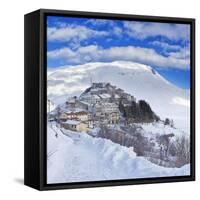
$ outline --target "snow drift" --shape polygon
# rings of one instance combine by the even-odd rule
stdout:
[[[137,157],[132,148],[123,147],[106,139],[98,138],[94,138],[84,133],[79,133],[61,129],[52,124],[48,124],[47,140],[48,142],[47,147],[47,183],[64,183],[71,182],[94,181],[107,180],[122,179],[145,178],[156,177],[177,176],[190,175],[190,164],[186,165],[180,168],[167,168],[155,165],[142,157]]]

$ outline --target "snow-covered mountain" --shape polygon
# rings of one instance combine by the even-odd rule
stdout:
[[[71,182],[92,181],[107,180],[122,179],[143,178],[154,177],[177,176],[189,175],[190,171],[190,165],[188,164],[180,168],[167,168],[156,165],[141,157],[137,157],[132,148],[128,148],[112,142],[109,140],[101,138],[94,138],[87,134],[83,133],[75,133],[68,130],[61,129],[52,124],[48,126],[48,132],[47,158],[48,168],[47,183],[62,183]]]
[[[90,86],[92,82],[110,82],[111,84],[123,89],[138,99],[143,99],[150,103],[153,110],[163,119],[167,117],[173,119],[177,128],[180,128],[189,134],[190,111],[189,107],[190,101],[190,95],[189,90],[181,89],[170,83],[157,72],[150,67],[142,64],[124,61],[116,61],[109,63],[89,63],[81,65],[71,66],[65,66],[58,68],[48,70],[48,98],[57,105],[64,102],[69,96],[79,96],[84,90]]]

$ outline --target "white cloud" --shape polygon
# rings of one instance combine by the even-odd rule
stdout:
[[[47,54],[50,59],[55,59],[64,58],[66,57],[70,59],[74,58],[76,55],[76,53],[70,49],[68,48],[60,48],[62,49],[58,49],[51,51],[50,50]]]
[[[185,24],[172,24],[166,23],[146,22],[142,22],[124,21],[124,23],[123,23],[126,30],[125,30],[128,35],[139,39],[144,39],[149,37],[162,36],[163,36],[171,40],[184,40],[189,41],[190,35],[190,26]]]
[[[175,97],[173,98],[171,103],[174,104],[183,106],[190,107],[190,100],[182,98],[183,97]]]
[[[114,25],[114,21],[113,20],[103,19],[90,19],[86,21],[85,24],[90,24],[94,26],[103,26],[107,25],[112,26]]]
[[[87,46],[81,47],[76,50],[72,50],[68,48],[58,49],[48,52],[48,58],[51,59],[66,59],[68,62],[73,63],[77,63],[94,62],[98,61],[107,62],[118,60],[122,60],[131,61],[137,62],[149,65],[155,65],[161,67],[167,67],[183,69],[188,69],[190,64],[190,62],[189,58],[183,58],[177,57],[177,55],[172,54],[167,57],[157,53],[155,50],[147,48],[136,47],[132,46],[120,47],[112,47],[105,49],[100,47],[96,45],[91,45]]]
[[[103,19],[89,19],[91,20],[87,20],[85,23],[85,24],[89,24],[94,26],[96,27],[103,28],[101,27],[105,26],[109,27],[108,33],[110,34],[108,35],[115,35],[120,37],[123,33],[123,31],[121,27],[117,24],[115,20]]]
[[[163,50],[168,51],[176,51],[181,49],[182,47],[179,45],[172,45],[166,42],[163,42],[155,40],[155,41],[149,43],[154,46],[161,47]]]
[[[168,55],[178,59],[189,59],[190,57],[190,51],[189,47],[187,48],[183,48],[179,50],[181,51],[173,52],[168,53]]]
[[[104,31],[99,31],[88,28],[84,26],[77,25],[75,26],[69,26],[53,27],[49,27],[47,30],[47,40],[50,41],[72,41],[79,42],[77,41],[87,40],[85,39],[101,36],[106,36],[108,33]]]

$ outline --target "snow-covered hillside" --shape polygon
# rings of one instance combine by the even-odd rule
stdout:
[[[166,80],[154,70],[150,67],[142,64],[124,61],[117,61],[109,63],[90,63],[74,66],[65,66],[58,68],[48,70],[48,98],[57,105],[64,102],[67,97],[75,95],[79,96],[85,89],[91,85],[91,82],[109,82],[114,85],[123,89],[134,96],[138,99],[143,99],[150,103],[153,110],[163,119],[167,117],[173,119],[176,127],[189,133],[190,111],[189,107],[190,103],[189,95],[190,96],[189,90],[181,89],[173,85]]]
[[[159,133],[161,133],[165,135],[168,134],[174,133],[175,136],[181,136],[185,135],[185,132],[179,129],[172,127],[168,125],[164,125],[164,123],[162,122],[154,122],[152,123],[141,123],[143,124],[139,123],[138,125],[142,127],[142,128],[146,134],[145,134],[146,136],[151,135],[149,136],[154,135],[155,135]]]
[[[94,138],[84,133],[77,133],[66,130],[61,130],[54,125],[48,125],[48,131],[47,160],[48,168],[47,183],[62,183],[71,182],[92,181],[122,179],[140,178],[155,177],[176,176],[189,175],[190,171],[190,164],[186,165],[180,168],[167,168],[156,165],[148,161],[142,157],[137,157],[132,148],[123,147],[106,139],[98,138]]]

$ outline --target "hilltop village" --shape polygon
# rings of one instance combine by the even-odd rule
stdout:
[[[143,100],[137,102],[135,97],[127,93],[123,90],[114,86],[109,83],[100,82],[98,83],[94,83],[82,93],[79,97],[75,96],[68,98],[66,102],[58,107],[48,114],[48,121],[57,121],[63,128],[68,129],[73,131],[84,132],[88,132],[96,127],[98,127],[101,125],[112,126],[117,124],[126,125],[135,122],[152,122],[160,119],[151,109],[148,103]]]

